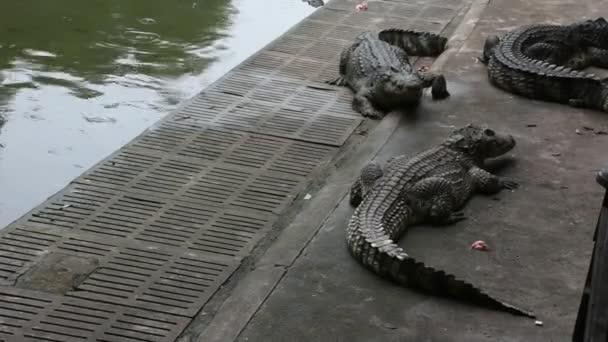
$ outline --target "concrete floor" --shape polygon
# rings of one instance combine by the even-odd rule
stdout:
[[[440,102],[425,101],[414,116],[401,118],[400,126],[376,159],[383,161],[395,155],[416,153],[441,141],[453,127],[471,122],[486,123],[497,131],[513,134],[518,142],[508,164],[498,173],[519,180],[521,188],[491,196],[476,196],[465,208],[468,220],[444,228],[414,227],[400,243],[418,259],[470,281],[496,297],[534,311],[545,324],[540,328],[531,320],[424,295],[380,279],[364,269],[352,259],[345,248],[344,229],[352,211],[346,200],[342,201],[239,336],[241,341],[568,341],[571,335],[590,256],[592,237],[604,190],[594,181],[596,170],[605,165],[608,136],[594,134],[598,131],[608,131],[608,117],[603,113],[517,97],[489,86],[485,66],[475,60],[480,54],[485,36],[492,33],[500,34],[519,25],[538,22],[567,22],[595,17],[608,12],[608,4],[590,0],[570,1],[553,0],[533,1],[494,0],[488,5],[479,23],[459,53],[443,67],[452,97]],[[492,250],[486,252],[469,251],[470,243],[480,239],[486,241]]]

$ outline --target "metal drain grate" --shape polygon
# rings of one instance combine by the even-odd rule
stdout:
[[[122,190],[131,194],[150,195],[155,197],[209,204],[215,206],[225,206],[232,205],[270,212],[280,212],[293,198],[308,176],[335,153],[335,148],[271,136],[210,128],[212,135],[208,135],[204,128],[199,131],[174,123],[166,123],[153,131],[148,139],[154,139],[154,143],[148,148],[140,142],[133,143],[82,176],[76,183],[95,185],[100,188]],[[332,133],[331,122],[322,127],[309,126],[315,132],[305,133],[312,136]],[[59,220],[69,223],[77,213],[62,211]],[[31,215],[35,217],[44,217],[60,207],[52,207]],[[96,196],[108,200],[105,190],[98,190]],[[222,140],[223,155],[217,149],[216,140]],[[176,128],[181,130],[181,135],[168,137]]]
[[[216,105],[217,99],[228,96],[213,89],[197,97],[191,104],[176,115],[176,122],[188,123],[196,125],[211,125],[227,129],[238,130],[336,146],[341,146],[363,120],[350,109],[350,104],[342,110],[329,110],[340,105],[336,104],[337,94],[344,94],[346,90],[328,86],[299,85],[297,90],[293,91],[285,85],[294,83],[273,81],[257,87],[249,97],[228,94],[235,101],[227,106]],[[210,115],[205,111],[198,112],[200,107],[212,107],[216,114]],[[291,90],[286,94],[285,89]]]
[[[67,297],[53,296],[32,291],[4,287],[0,289],[0,340],[8,342],[71,341],[85,341],[108,342],[112,341],[137,342],[157,342],[174,340],[185,327],[187,320],[177,316],[111,305],[98,302]]]
[[[71,200],[69,194],[76,192],[84,196],[92,193],[96,188],[82,185],[75,185],[66,190],[66,195],[53,199],[51,206],[65,209],[50,214],[31,216],[24,219],[23,224],[32,227],[50,227],[75,231],[96,235],[100,238],[127,238],[163,246],[181,247],[217,255],[233,257],[246,255],[254,244],[272,225],[275,216],[267,214],[256,208],[276,204],[258,197],[251,199],[262,203],[253,203],[254,210],[245,208],[249,203],[246,194],[234,200],[244,208],[199,207],[185,201],[173,201],[149,196],[143,197],[128,195],[116,190],[107,190],[107,194],[112,194],[105,205],[89,215],[70,215],[81,207],[81,202]],[[44,254],[52,243],[58,241],[56,236],[21,237],[18,242],[14,240],[15,234],[25,234],[13,232],[0,240],[0,261],[5,262],[3,277],[10,281],[18,268]],[[62,218],[66,214],[73,216],[68,225]]]
[[[167,313],[184,316],[194,316],[200,308],[236,268],[237,264],[234,260],[213,258],[195,253],[191,251],[177,255],[157,249],[148,249],[127,247],[120,249],[109,257],[74,291],[68,292],[66,296],[77,298],[88,301],[95,301],[145,309],[150,311]]]
[[[74,201],[69,194],[78,193],[84,198],[95,193],[95,187],[76,184],[69,188],[64,195],[53,199],[52,203],[44,206],[45,214],[27,217],[22,223],[28,227],[65,229],[86,234],[93,234],[100,238],[120,238],[138,241],[157,247],[166,246],[185,248],[198,252],[218,256],[233,257],[246,255],[259,239],[273,224],[275,216],[254,210],[234,208],[230,209],[208,206],[202,207],[183,201],[173,201],[149,196],[143,197],[128,195],[116,190],[107,190],[106,194],[111,194],[105,205],[89,215],[73,214],[82,208],[82,200]],[[45,254],[62,235],[44,234],[22,227],[0,239],[0,261],[7,264],[3,276],[7,281],[13,280],[19,272],[19,268]],[[63,218],[67,213],[71,218],[68,224]],[[100,247],[99,253],[104,253],[104,249]],[[50,208],[65,208],[58,211]],[[20,238],[19,242],[15,242],[15,237]],[[261,202],[260,206],[268,204]]]
[[[184,248],[176,249],[166,244],[151,244],[145,239],[134,238],[128,246],[124,246],[124,238],[106,235],[102,240],[92,232],[81,230],[66,231],[62,228],[46,227],[46,232],[42,235],[39,227],[20,226],[13,229],[9,235],[27,237],[30,241],[41,236],[45,237],[45,255],[51,255],[74,256],[96,260],[94,270],[80,284],[76,284],[76,290],[68,292],[65,296],[135,308],[184,316],[194,316],[199,309],[238,266],[237,249],[250,242],[246,239],[255,234],[267,220],[259,217],[248,218],[246,214],[224,212],[209,218],[205,231],[196,236],[194,241],[188,242],[192,248]],[[14,273],[21,275],[26,273],[34,263],[38,262],[44,255],[31,253],[40,249],[28,242],[20,245],[22,253],[31,255],[27,260],[5,252],[1,254],[3,260],[19,260],[21,264],[15,265]],[[30,289],[52,288],[55,284],[30,283],[26,281],[18,284],[19,287]],[[232,232],[233,236],[221,235],[225,231]],[[147,227],[141,227],[141,233],[147,232]],[[217,252],[233,250],[233,254]],[[236,245],[236,241],[241,241],[242,245]],[[6,242],[2,241],[0,247]]]
[[[47,254],[49,249],[55,242],[59,240],[60,236],[48,233],[43,230],[39,231],[30,231],[17,228],[4,232],[0,238],[0,285],[12,285],[18,277],[42,257]]]

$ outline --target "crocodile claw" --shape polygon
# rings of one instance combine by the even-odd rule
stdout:
[[[374,120],[378,120],[382,119],[384,115],[379,111],[375,110],[369,110],[371,111],[364,112],[361,114],[365,117],[367,117]]]
[[[501,179],[500,183],[503,188],[513,190],[511,189],[515,189],[519,187],[519,185],[517,182],[507,179]]]
[[[453,223],[461,221],[467,219],[466,215],[462,211],[458,211],[458,212],[451,213],[448,219],[447,218],[447,223]]]
[[[337,86],[345,86],[346,84],[346,80],[342,77],[341,76],[331,80],[325,81],[326,84]]]

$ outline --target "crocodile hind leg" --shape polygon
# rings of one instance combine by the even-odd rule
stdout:
[[[431,87],[432,98],[436,100],[438,99],[442,99],[446,98],[450,96],[450,94],[447,89],[447,83],[443,75],[430,72],[425,72],[423,73],[418,73],[420,77],[424,83],[424,87]]]
[[[489,172],[478,167],[474,167],[469,170],[469,174],[473,180],[475,185],[476,190],[482,193],[489,194],[494,194],[498,192],[503,189],[514,189],[518,187],[518,183],[509,179],[501,177],[494,175]]]
[[[591,47],[589,48],[588,49],[588,54],[590,58],[590,63],[595,66],[597,67],[604,68],[608,68],[608,50],[599,48]]]
[[[383,176],[383,171],[381,165],[375,162],[371,162],[364,166],[359,177],[357,179],[352,186],[350,190],[350,203],[353,207],[357,207],[363,199],[364,197],[373,186],[378,179]]]
[[[456,211],[457,202],[455,204],[454,188],[452,183],[444,178],[438,177],[429,177],[418,182],[403,195],[407,205],[414,210],[414,214],[435,225],[444,225],[454,223],[466,219],[466,217],[462,211]]]
[[[355,43],[348,48],[343,49],[340,56],[339,68],[339,72],[340,76],[332,80],[325,82],[330,85],[341,86],[346,86],[347,83],[344,76],[346,74],[347,70],[346,71],[348,60],[350,59],[351,55],[357,45]]]

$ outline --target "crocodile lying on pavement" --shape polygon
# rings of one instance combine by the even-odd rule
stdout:
[[[517,187],[517,183],[495,176],[481,168],[485,159],[500,156],[515,147],[514,137],[498,134],[487,128],[470,124],[454,131],[443,143],[411,158],[400,156],[389,161],[384,172],[378,164],[369,164],[363,169],[360,177],[353,187],[351,202],[356,208],[347,228],[347,244],[352,255],[367,268],[380,275],[407,286],[433,294],[446,296],[519,315],[534,317],[533,314],[495,299],[470,284],[444,272],[425,265],[409,255],[395,243],[409,226],[420,223],[447,224],[465,219],[463,213],[458,211],[475,192],[495,193],[504,188],[511,189]]]
[[[529,25],[509,32],[501,39],[494,35],[487,38],[485,43],[482,61],[488,65],[488,76],[491,83],[504,90],[533,99],[557,102],[573,106],[608,111],[608,81],[579,70],[589,66],[608,67],[608,23],[602,18],[568,25]]]
[[[317,8],[325,5],[323,0],[302,0],[302,2],[306,2],[311,6],[315,8]]]
[[[350,87],[354,91],[353,109],[366,117],[381,119],[389,110],[419,103],[424,88],[432,87],[432,95],[434,100],[449,97],[444,76],[428,72],[418,72],[409,62],[408,55],[425,56],[437,56],[443,52],[447,42],[447,38],[425,32],[408,31],[396,29],[387,29],[378,33],[366,32],[358,36],[353,44],[343,50],[340,59],[339,71],[340,77],[327,83],[334,85]]]

